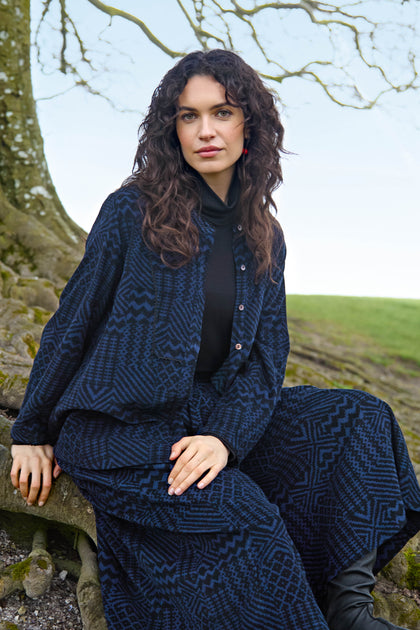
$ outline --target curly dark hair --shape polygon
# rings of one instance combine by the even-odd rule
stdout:
[[[273,263],[273,246],[277,223],[269,208],[277,209],[271,194],[283,181],[279,157],[283,149],[284,130],[277,111],[274,97],[255,71],[235,53],[220,49],[205,52],[199,51],[188,54],[168,71],[153,94],[147,114],[139,129],[139,141],[132,174],[125,183],[138,185],[145,199],[143,235],[148,246],[160,255],[162,260],[167,266],[175,268],[187,263],[199,250],[199,232],[192,220],[192,210],[200,206],[199,190],[194,171],[184,159],[176,131],[176,121],[178,110],[178,99],[190,78],[197,75],[211,76],[225,88],[226,101],[242,108],[247,134],[246,147],[249,152],[238,159],[237,171],[241,186],[240,202],[242,231],[255,257],[257,278],[267,271],[271,274]]]

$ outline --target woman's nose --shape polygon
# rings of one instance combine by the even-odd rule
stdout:
[[[203,116],[201,119],[201,123],[199,131],[199,136],[204,139],[205,138],[214,137],[215,135],[214,127],[213,125],[210,117]]]

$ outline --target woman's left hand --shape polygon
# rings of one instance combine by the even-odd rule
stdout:
[[[169,476],[168,481],[170,485],[168,492],[171,495],[175,494],[180,495],[207,471],[209,472],[200,481],[197,485],[200,489],[208,485],[226,465],[228,460],[229,452],[226,446],[217,437],[209,435],[197,435],[185,437],[173,444],[169,460],[177,460]]]

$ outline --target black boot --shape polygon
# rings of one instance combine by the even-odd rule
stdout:
[[[328,585],[326,619],[330,630],[405,630],[381,618],[373,618],[373,599],[370,593],[375,585],[375,579],[372,571],[376,560],[376,549],[336,576]]]

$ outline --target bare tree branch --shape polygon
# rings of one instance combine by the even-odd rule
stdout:
[[[139,27],[150,41],[167,55],[174,58],[185,56],[185,52],[174,51],[166,46],[155,36],[145,24],[144,22],[137,17],[127,12],[105,4],[99,0],[87,0],[91,4],[101,11],[107,14],[111,17],[120,17],[135,24],[135,25]]]
[[[314,0],[300,0],[285,2],[267,2],[255,0],[243,7],[244,0],[176,0],[173,6],[191,33],[186,45],[186,51],[197,43],[205,51],[216,44],[224,49],[250,51],[254,46],[262,62],[260,66],[254,62],[263,78],[280,84],[293,77],[316,83],[335,104],[360,109],[370,109],[386,94],[416,90],[420,87],[415,50],[420,37],[413,25],[420,13],[420,2],[411,0],[381,0],[381,8],[366,0],[357,0],[339,4]],[[89,54],[69,11],[70,6],[66,0],[58,0],[60,9],[60,47],[58,69],[64,74],[73,75],[76,85],[84,87],[93,94],[103,92],[92,85],[98,74],[91,61],[93,52]],[[172,58],[183,57],[186,52],[168,48],[139,17],[98,0],[86,0],[93,6],[110,17],[119,17],[138,26],[149,41]],[[313,50],[314,58],[304,59],[301,48],[286,49],[279,53],[267,33],[274,23],[278,29],[276,35],[280,41],[282,36],[293,42],[302,38],[301,33],[309,33],[313,45],[308,49],[307,58]],[[36,42],[49,11],[55,0],[44,0],[42,13],[36,33]],[[71,60],[67,54],[70,36],[75,37],[79,60]],[[89,69],[89,76],[82,68]]]
[[[202,21],[202,18],[197,26],[194,22],[188,12],[185,8],[181,0],[177,0],[177,3],[181,9],[183,13],[186,18],[189,25],[193,31],[195,36],[204,50],[208,48],[208,40],[213,39],[224,47],[225,43],[223,39],[213,34],[203,30],[200,25]],[[202,17],[202,11],[200,16]]]

